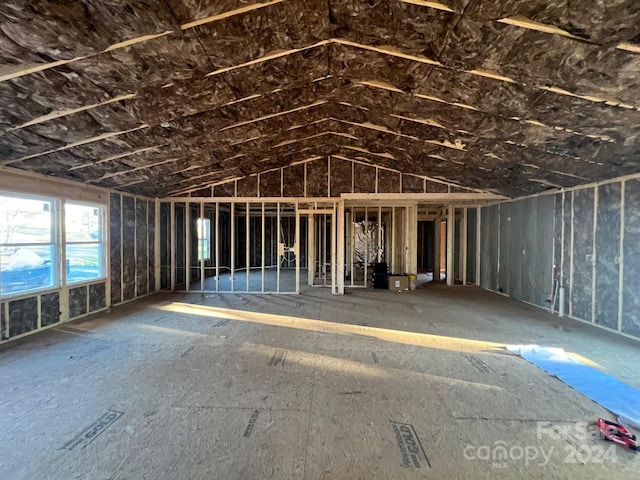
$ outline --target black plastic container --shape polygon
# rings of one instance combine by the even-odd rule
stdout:
[[[388,289],[387,281],[388,283],[388,267],[387,263],[382,262],[373,264],[372,283],[372,288],[384,289]]]

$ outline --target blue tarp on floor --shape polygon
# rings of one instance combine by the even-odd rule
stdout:
[[[640,390],[630,386],[610,375],[570,358],[563,349],[531,345],[516,345],[507,347],[508,350],[521,356],[534,365],[555,376],[570,386],[618,416],[621,422],[636,429],[640,429]]]

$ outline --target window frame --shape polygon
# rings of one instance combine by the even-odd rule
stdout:
[[[51,223],[50,228],[50,237],[49,242],[43,242],[39,243],[33,242],[2,243],[2,239],[0,239],[0,253],[3,247],[39,247],[48,246],[51,250],[50,267],[51,265],[51,284],[43,286],[8,292],[3,293],[0,287],[0,298],[5,299],[10,299],[35,295],[45,292],[55,290],[60,288],[62,284],[60,276],[60,257],[61,253],[60,242],[60,225],[58,221],[60,209],[60,199],[52,196],[32,194],[12,191],[4,189],[0,189],[0,196],[16,199],[38,201],[50,204],[50,210],[49,215]],[[2,283],[2,272],[0,269],[0,286]]]
[[[196,223],[197,249],[197,258],[198,262],[206,262],[211,260],[211,219],[204,217],[198,217]],[[206,231],[206,236],[201,234]],[[205,229],[205,225],[208,227]],[[206,251],[204,250],[206,245]],[[206,255],[202,254],[206,253]]]
[[[107,270],[106,253],[107,249],[106,218],[107,205],[92,202],[78,201],[70,199],[64,199],[62,206],[62,213],[59,218],[62,232],[61,239],[61,265],[65,266],[62,276],[63,278],[62,283],[66,286],[74,286],[107,280]],[[98,239],[94,241],[67,241],[66,220],[67,222],[66,208],[69,204],[74,206],[78,206],[92,208],[98,210]],[[68,280],[69,267],[67,267],[67,247],[70,245],[98,245],[98,258],[100,275],[96,277],[88,279],[82,279],[71,281]]]

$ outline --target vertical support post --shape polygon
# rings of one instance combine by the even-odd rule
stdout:
[[[205,268],[205,257],[210,259],[210,251],[206,253],[209,255],[205,255],[204,248],[202,252],[203,254],[200,260],[200,254],[198,254],[200,265],[201,292],[205,292],[205,277],[206,273]],[[204,202],[200,202],[200,218],[202,233],[203,240],[206,237],[211,239],[211,227],[208,232],[204,233],[204,217]],[[200,252],[200,249],[197,250]],[[210,250],[210,243],[209,248]]]
[[[296,200],[295,207],[295,240],[294,251],[296,267],[295,276],[295,291],[298,295],[300,292],[300,241],[300,221],[299,204]]]
[[[308,214],[308,227],[307,231],[308,241],[308,285],[311,286],[313,285],[315,275],[316,257],[316,253],[315,249],[316,245],[316,229],[315,231],[316,217],[312,214]]]
[[[215,260],[216,264],[215,268],[216,288],[216,292],[220,291],[219,290],[220,280],[220,257],[219,253],[220,235],[220,205],[217,201],[215,205],[216,207],[215,213],[216,229],[215,254]]]
[[[61,200],[56,200],[52,205],[54,222],[59,221],[58,229],[57,227],[54,232],[56,237],[58,248],[55,252],[56,258],[55,262],[57,271],[52,271],[53,275],[58,274],[61,282],[60,307],[61,316],[60,321],[63,322],[69,320],[70,314],[69,289],[67,285],[66,254],[66,220],[65,201]],[[121,254],[121,260],[120,264],[122,269],[123,263],[122,259],[124,248],[124,244],[122,241],[123,230],[122,226],[124,219],[124,215],[122,195],[120,195],[121,206],[120,211],[121,213],[120,218],[121,246],[120,250]],[[123,277],[121,269],[121,282],[123,283]],[[40,311],[40,305],[38,305],[38,311]],[[121,292],[125,291],[121,287]]]
[[[333,213],[331,216],[331,261],[332,293],[337,295],[337,257],[336,253],[337,249],[337,230],[336,226],[337,220],[337,205],[335,202],[333,205]]]
[[[323,285],[326,286],[327,285],[326,270],[326,249],[327,241],[326,237],[327,215],[322,213],[320,224],[321,228],[319,232],[319,246],[320,253],[319,257],[323,279]]]
[[[433,275],[433,281],[440,282],[441,248],[441,212],[439,208],[436,216],[434,230],[434,235],[433,256],[434,260]]]
[[[264,293],[265,291],[265,259],[266,255],[265,240],[265,204],[266,203],[262,202],[261,209],[261,220],[262,218],[261,226],[261,292]]]
[[[354,266],[355,244],[355,210],[352,206],[350,210],[349,234],[349,238],[350,246],[349,244],[350,252],[350,268],[351,286],[354,287],[354,281],[355,273]],[[353,161],[352,164],[353,167]]]
[[[246,232],[245,237],[246,243],[245,247],[246,253],[246,291],[249,292],[250,290],[250,203],[246,201],[246,219],[245,223],[246,227]]]
[[[276,246],[277,268],[277,292],[280,293],[280,285],[281,263],[281,259],[280,255],[281,251],[280,246],[280,233],[281,221],[280,204],[278,201],[277,206],[277,214],[276,237]]]
[[[377,212],[377,249],[376,260],[379,264],[382,260],[382,235],[383,231],[382,224],[382,211],[379,205]]]
[[[191,267],[191,206],[189,202],[185,202],[185,287],[186,291],[190,291]]]
[[[344,200],[340,200],[337,205],[338,213],[336,222],[337,230],[337,268],[336,270],[338,294],[342,295],[344,294],[345,260],[345,223]]]
[[[392,212],[391,237],[391,257],[390,255],[391,262],[390,267],[391,273],[396,273],[396,264],[395,260],[396,256],[396,241],[395,243],[396,235],[396,221],[395,223],[396,215],[396,211],[395,206],[392,206]]]
[[[304,179],[304,188],[303,195],[306,199],[307,196],[307,163],[304,163],[303,165]]]
[[[111,304],[111,263],[110,259],[111,237],[110,219],[111,205],[111,197],[110,192],[107,196],[107,208],[103,210],[103,217],[101,220],[100,231],[102,235],[101,241],[104,242],[102,250],[102,261],[106,274],[107,280],[105,283],[105,297],[106,302],[104,306],[109,307]],[[0,281],[2,276],[0,271]]]
[[[446,282],[448,286],[454,286],[454,258],[455,250],[454,252],[455,240],[454,236],[455,232],[455,208],[451,205],[449,205],[447,215],[447,252],[446,250],[447,261]]]
[[[155,215],[154,219],[155,223],[154,236],[154,262],[155,280],[155,284],[154,288],[156,292],[161,290],[161,251],[160,247],[161,237],[161,233],[160,229],[161,221],[160,214],[161,210],[160,205],[160,201],[157,197],[155,200]]]
[[[480,270],[481,256],[481,208],[476,206],[476,249],[475,256],[476,254],[475,284],[479,286],[481,282],[481,274]]]
[[[231,230],[230,234],[231,238],[230,267],[230,274],[231,292],[235,292],[235,228],[236,224],[235,219],[235,203],[231,201],[230,208],[230,220]]]
[[[368,288],[368,271],[369,249],[369,242],[368,213],[368,209],[365,205],[364,210],[364,234],[365,232],[364,241],[364,286]],[[376,192],[377,190],[377,174],[378,170],[376,167]]]
[[[410,262],[409,273],[417,274],[418,267],[417,266],[417,256],[418,234],[418,204],[411,206],[411,213],[412,211],[410,229],[411,235],[409,241],[409,250]]]
[[[327,197],[331,197],[331,156],[329,155],[327,159]]]
[[[175,202],[171,202],[170,218],[171,224],[170,233],[171,237],[170,254],[170,267],[171,291],[175,291],[176,287],[176,270],[177,266],[176,259],[176,243],[175,206]]]
[[[467,285],[467,276],[468,236],[468,209],[465,207],[462,212],[461,229],[461,257],[462,255],[461,264],[461,273],[463,285]]]
[[[351,193],[355,193],[355,162],[351,162]]]

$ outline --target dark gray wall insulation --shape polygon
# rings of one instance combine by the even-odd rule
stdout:
[[[10,321],[9,328],[9,332],[10,338],[36,329],[38,325],[38,311],[37,298],[34,297],[22,299],[9,302],[9,317]]]
[[[110,223],[110,235],[111,239],[110,254],[111,277],[110,281],[111,291],[111,304],[116,305],[125,301],[131,300],[155,290],[155,239],[155,202],[151,200],[112,193],[111,198]],[[162,227],[166,229],[170,224],[167,218],[162,218]],[[163,204],[162,214],[168,214],[167,204]],[[167,243],[169,236],[160,236]],[[163,260],[167,258],[160,256]]]
[[[467,268],[466,283],[471,284],[475,284],[476,280],[476,265],[477,231],[477,212],[475,208],[469,208],[467,212]]]
[[[428,187],[424,178],[410,174],[405,174],[384,168],[378,168],[376,173],[376,167],[336,157],[330,157],[265,172],[203,189],[199,188],[190,193],[190,197],[210,197],[212,188],[215,197],[305,197],[305,185],[307,197],[337,197],[344,193],[422,193],[426,191],[444,193],[449,192],[449,185],[430,181]],[[466,193],[468,189],[451,187],[451,193],[461,192]],[[305,178],[306,168],[306,182],[300,182],[300,178]]]
[[[198,218],[200,218],[200,204],[191,203],[189,206],[190,218],[189,222],[190,236],[190,247],[191,257],[189,263],[189,276],[190,280],[199,280],[201,272],[199,267],[200,263],[198,259],[198,241],[197,230]]]
[[[538,272],[537,266],[540,262],[540,253],[537,248],[537,232],[543,227],[538,224],[537,209],[537,198],[531,198],[520,202],[522,205],[522,216],[519,225],[521,226],[520,233],[521,238],[520,265],[521,269],[520,274],[520,294],[517,298],[530,303],[539,303],[537,292],[540,288],[544,289],[546,278],[537,278]],[[552,236],[543,241],[548,243],[549,250],[552,254]],[[553,216],[550,221],[553,222]]]
[[[186,279],[186,208],[184,203],[175,203],[175,239],[176,245],[175,249],[176,267],[176,286],[184,286]]]
[[[434,182],[427,180],[427,193],[446,193],[450,190],[449,189],[448,185],[436,182]]]
[[[572,224],[573,220],[572,216],[573,196],[572,192],[565,192],[563,202],[563,215],[562,213],[564,228],[563,246],[564,254],[561,265],[561,270],[560,285],[565,286],[565,293],[564,310],[567,315],[570,310],[570,289],[572,280],[571,279],[571,257],[572,259],[571,240]]]
[[[258,193],[258,176],[257,175],[253,176],[245,177],[238,180],[237,185],[237,195],[240,197],[257,197]]]
[[[461,267],[460,263],[461,251],[461,220],[457,218],[454,222],[454,280],[461,280]],[[457,209],[456,214],[457,215],[460,213]]]
[[[136,261],[136,295],[139,296],[147,294],[149,290],[148,283],[148,260],[147,251],[148,247],[147,230],[148,221],[147,216],[147,200],[137,198],[135,206],[136,221],[135,224],[135,239]]]
[[[536,245],[535,262],[536,273],[535,278],[535,299],[532,303],[546,307],[550,305],[550,300],[553,290],[553,246],[555,201],[554,196],[541,196],[537,198],[537,232],[535,244]]]
[[[124,195],[122,201],[122,290],[122,300],[125,301],[135,298],[136,269],[135,258],[135,201],[134,197]]]
[[[339,196],[343,193],[351,193],[352,187],[352,163],[347,161],[331,158],[330,163],[330,192],[331,196]]]
[[[481,260],[480,264],[481,282],[482,287],[492,290],[497,290],[498,284],[497,273],[498,251],[499,215],[498,205],[487,207],[482,207],[481,212]]]
[[[620,242],[621,210],[621,183],[603,185],[598,188],[598,200],[596,234],[595,242],[596,248],[595,305],[595,323],[614,329],[618,327],[619,304]]]
[[[509,217],[504,221],[502,205],[501,206],[501,223],[508,232],[505,237],[501,236],[500,247],[500,252],[509,251],[509,258],[508,262],[500,262],[500,276],[502,279],[502,272],[508,271],[508,283],[500,285],[504,292],[518,299],[522,299],[522,263],[523,249],[524,207],[524,201],[512,202]]]
[[[592,320],[593,264],[594,188],[578,189],[573,192],[573,279],[570,292],[571,298],[571,315],[588,321]]]
[[[170,227],[171,223],[170,218],[170,214],[171,204],[167,203],[161,203],[160,208],[160,262],[161,266],[160,270],[161,280],[160,285],[161,289],[165,289],[170,288],[170,261],[171,240]]]
[[[625,185],[624,202],[624,214],[623,275],[623,303],[622,332],[640,337],[640,228],[640,179],[628,180]]]
[[[259,175],[259,191],[260,197],[280,197],[282,189],[282,174],[280,170],[273,170],[275,171],[266,172]]]
[[[148,246],[148,256],[147,260],[148,278],[148,286],[149,292],[155,291],[156,278],[155,277],[155,221],[156,213],[154,201],[148,201],[148,236],[147,240]]]
[[[402,175],[402,193],[424,193],[425,181],[421,178],[409,175]]]
[[[327,159],[323,159],[306,164],[307,171],[306,186],[307,197],[328,197],[328,180],[327,176],[328,168],[328,163]],[[374,172],[374,183],[375,181],[375,170]]]
[[[507,268],[498,268],[504,265],[509,265],[511,252],[509,247],[510,243],[510,226],[512,205],[509,203],[505,203],[498,206],[499,210],[499,234],[497,237],[499,245],[498,257],[499,259],[499,264],[494,264],[493,268],[497,269],[498,281],[498,291],[508,293],[510,289],[510,270]]]
[[[45,294],[41,296],[41,326],[47,326],[60,322],[60,296],[59,292],[54,292],[49,294]]]
[[[113,192],[110,196],[110,214],[109,218],[110,236],[110,243],[109,247],[110,255],[110,272],[111,294],[111,304],[117,304],[122,301],[121,276],[121,227],[121,196]]]
[[[303,197],[304,195],[305,185],[299,180],[304,177],[305,164],[301,164],[299,165],[295,165],[284,169],[284,184],[283,193],[285,197]]]
[[[559,279],[562,251],[562,244],[563,240],[562,233],[562,207],[563,195],[560,193],[554,195],[554,228],[553,232],[554,246],[554,264],[557,268],[556,279]]]
[[[552,289],[552,274],[554,261],[557,266],[556,278],[565,286],[565,314],[640,338],[640,247],[640,178],[623,182],[616,182],[595,187],[580,188],[553,195],[546,195],[500,204],[500,240],[499,287],[514,298],[548,307]],[[491,231],[496,222],[490,207],[482,209],[481,266],[481,285],[489,290],[494,269],[498,267],[494,257],[495,233]],[[622,272],[622,293],[620,289],[621,268]]]
[[[69,289],[69,318],[75,318],[83,315],[87,313],[87,286],[82,286],[78,287]]]
[[[102,309],[106,307],[106,283],[100,283],[96,284],[89,285],[89,311],[92,312]]]
[[[498,267],[498,275],[499,281],[498,290],[520,300],[541,306],[547,307],[552,289],[553,243],[553,232],[555,209],[553,196],[544,197],[536,197],[500,204],[499,234],[500,254],[499,265],[492,265],[492,270]],[[481,263],[486,262],[482,257],[485,253],[484,240],[483,236],[481,259]],[[481,225],[482,233],[485,233],[484,225]],[[480,273],[484,277],[483,268]]]
[[[5,340],[9,338],[8,325],[8,319],[5,313],[6,303],[0,303],[0,340]]]

